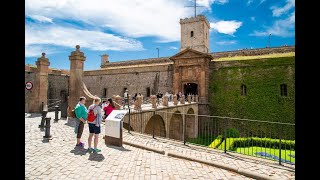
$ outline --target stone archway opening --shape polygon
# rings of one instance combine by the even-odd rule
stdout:
[[[191,108],[189,108],[185,117],[186,128],[186,132],[185,133],[186,139],[191,138],[195,138],[197,137],[196,126],[196,118],[194,110]]]
[[[169,133],[169,137],[170,139],[183,140],[182,135],[183,137],[183,120],[182,116],[179,111],[176,111],[172,116],[170,120]]]
[[[148,122],[145,128],[145,133],[151,135],[152,135],[153,131],[153,126],[154,128],[154,134],[155,136],[166,137],[165,123],[164,122],[163,118],[159,115],[155,115],[151,117]],[[154,122],[154,127],[153,125]]]
[[[184,84],[184,95],[187,96],[188,94],[192,94],[194,95],[198,94],[198,84],[194,83],[188,83]]]

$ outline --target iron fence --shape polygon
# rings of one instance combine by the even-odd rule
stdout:
[[[188,114],[175,112],[173,113],[165,111],[156,111],[152,110],[148,111],[144,110],[144,111],[137,111],[127,114],[125,118],[130,118],[129,122],[125,120],[124,127],[130,131],[134,131],[139,133],[151,135],[153,137],[159,137],[173,139],[185,144],[192,144],[220,150],[226,153],[231,152],[273,160],[282,163],[295,164],[295,124],[289,123],[265,121],[227,117],[216,116],[198,115],[193,112]]]

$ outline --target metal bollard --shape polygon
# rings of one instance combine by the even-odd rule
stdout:
[[[47,111],[43,110],[41,114],[42,114],[41,125],[40,123],[39,128],[44,128],[45,126],[44,127],[45,120],[46,114],[47,116]]]
[[[51,138],[50,131],[50,126],[51,128],[50,123],[51,117],[46,117],[45,119],[46,123],[45,130],[45,136],[42,137],[44,138]]]
[[[55,106],[55,122],[58,122],[59,118],[58,119],[59,110],[59,106],[57,106],[59,105]]]

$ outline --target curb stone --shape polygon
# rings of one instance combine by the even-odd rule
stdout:
[[[123,144],[125,144],[135,147],[151,151],[161,154],[165,155],[165,151],[156,149],[151,147],[143,146],[144,145],[135,144],[125,141],[123,141]]]

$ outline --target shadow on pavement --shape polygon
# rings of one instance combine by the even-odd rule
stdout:
[[[74,153],[74,155],[85,155],[87,153],[87,149],[86,149],[79,147],[75,147],[74,149],[69,152]]]
[[[94,153],[90,153],[89,159],[88,160],[100,162],[104,160],[105,158],[102,154]]]
[[[110,148],[111,148],[122,151],[132,151],[123,147],[121,147],[110,145],[105,145]]]
[[[68,118],[67,122],[64,124],[71,127],[75,127],[75,120],[74,119],[70,119]]]

